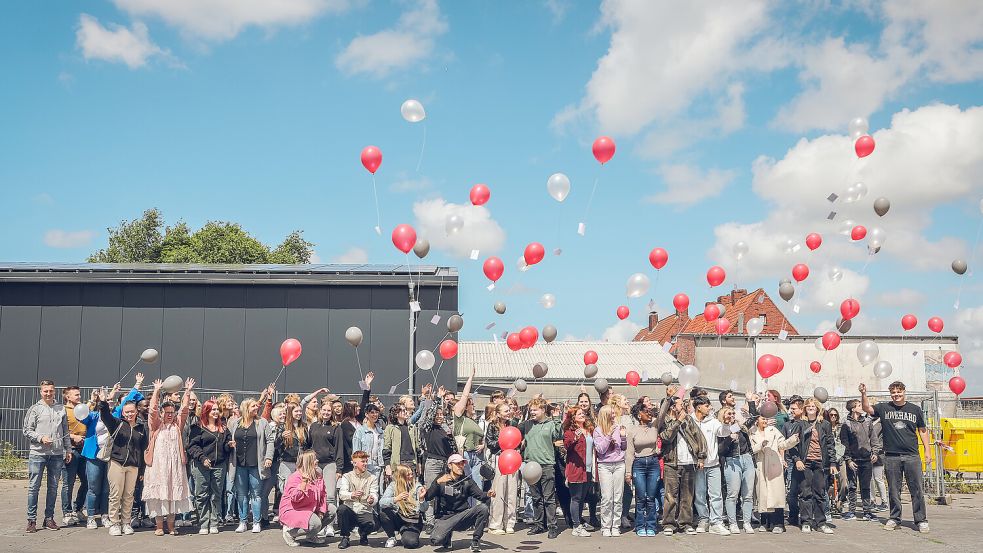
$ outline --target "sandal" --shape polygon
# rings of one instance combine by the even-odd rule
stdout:
[[[165,530],[157,528],[159,529],[155,529],[154,534],[156,536],[162,536],[164,535],[164,531]]]

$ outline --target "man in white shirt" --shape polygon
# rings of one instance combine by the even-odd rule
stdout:
[[[354,527],[358,526],[360,539],[359,545],[368,545],[368,536],[379,527],[380,522],[375,512],[375,506],[379,498],[379,479],[367,470],[368,460],[369,455],[364,451],[359,450],[352,454],[352,462],[355,469],[345,474],[339,481],[339,498],[341,502],[337,510],[337,518],[340,525],[342,538],[338,545],[339,549],[349,548],[350,542],[350,536]]]
[[[729,531],[722,521],[723,504],[721,490],[721,475],[719,464],[717,445],[717,437],[722,425],[716,418],[710,415],[710,400],[704,396],[699,396],[693,399],[694,412],[692,416],[696,421],[707,443],[707,455],[702,467],[696,470],[694,501],[698,516],[697,533],[704,533],[709,529],[710,533],[721,535],[730,535]]]

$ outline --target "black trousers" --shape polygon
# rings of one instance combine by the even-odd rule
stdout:
[[[383,529],[388,537],[393,538],[398,532],[403,548],[409,549],[415,549],[420,547],[420,537],[423,527],[423,522],[419,519],[415,522],[410,522],[404,519],[394,507],[388,507],[380,510],[380,519]]]
[[[854,511],[856,504],[857,481],[859,480],[859,486],[861,495],[864,514],[872,514],[871,482],[872,468],[872,463],[868,460],[855,460],[856,469],[852,469],[849,463],[846,463],[847,475],[847,498],[850,512]]]
[[[361,536],[366,537],[379,527],[379,520],[374,511],[357,513],[347,505],[342,503],[338,506],[337,513],[337,517],[340,526],[341,536],[346,537],[350,536],[353,528],[358,527]]]
[[[564,516],[565,521],[568,527],[573,527],[570,506],[571,492],[567,485],[565,480],[564,469],[557,464],[554,464],[554,483],[556,491],[556,499]]]
[[[473,527],[472,540],[480,540],[488,521],[489,513],[487,504],[477,501],[473,506],[462,512],[436,519],[430,538],[432,546],[450,546],[453,531],[463,531]]]
[[[793,480],[798,482],[799,520],[802,525],[810,524],[814,529],[826,524],[824,503],[826,482],[825,472],[821,461],[804,461],[804,470],[800,471],[796,468],[793,474]]]
[[[557,502],[555,480],[555,476],[553,471],[544,470],[538,483],[529,486],[529,492],[533,502],[533,525],[545,528],[556,528],[556,510]]]

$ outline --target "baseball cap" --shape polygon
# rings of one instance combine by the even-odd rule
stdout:
[[[448,465],[460,463],[465,461],[464,457],[462,455],[455,453],[450,456],[447,461]]]

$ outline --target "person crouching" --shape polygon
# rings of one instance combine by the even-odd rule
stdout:
[[[480,540],[488,521],[489,512],[486,499],[495,497],[495,491],[483,492],[471,478],[465,475],[466,462],[462,455],[454,453],[448,457],[448,472],[438,477],[428,486],[425,497],[429,501],[435,502],[434,512],[436,520],[430,536],[431,544],[439,548],[434,551],[451,551],[452,531],[463,531],[473,526],[471,552],[480,553]],[[473,506],[467,506],[470,498],[477,499]]]
[[[287,478],[279,508],[279,518],[282,528],[283,538],[287,545],[292,547],[300,545],[296,539],[305,539],[316,544],[323,544],[326,538],[327,528],[334,516],[334,506],[328,502],[328,496],[321,470],[318,465],[317,456],[313,449],[302,452],[297,458],[296,470]]]
[[[343,476],[339,482],[339,497],[342,502],[338,507],[337,516],[341,529],[342,538],[338,545],[339,549],[349,548],[352,529],[357,525],[360,538],[359,545],[368,545],[368,536],[379,527],[379,520],[374,509],[379,497],[378,477],[367,470],[369,454],[360,450],[353,452],[351,458],[354,469]]]

